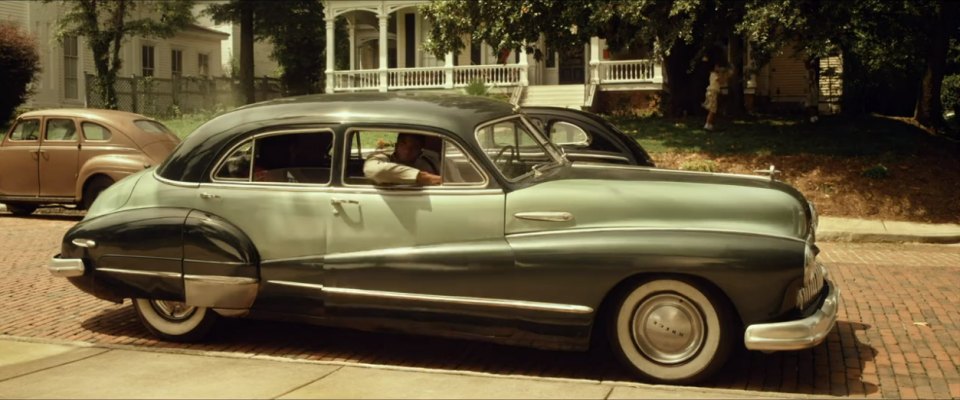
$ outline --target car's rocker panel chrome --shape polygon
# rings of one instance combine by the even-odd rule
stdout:
[[[60,277],[73,277],[82,276],[84,273],[84,264],[82,259],[76,258],[61,258],[58,254],[48,262],[47,269],[53,276]]]
[[[223,276],[184,275],[185,301],[188,305],[228,309],[249,309],[256,298],[259,287],[258,280],[251,278]]]
[[[131,275],[150,276],[164,278],[176,278],[178,279],[182,277],[182,273],[176,272],[148,271],[138,270],[122,269],[114,268],[97,268],[96,271],[100,272]]]
[[[510,234],[506,235],[507,238],[527,237],[536,236],[577,234],[605,232],[640,232],[649,231],[653,232],[658,231],[689,232],[720,233],[725,234],[738,234],[773,238],[805,243],[805,240],[794,237],[759,233],[755,232],[730,230],[714,229],[676,228],[659,228],[653,227],[645,228],[641,227],[635,228],[620,228],[613,227],[609,228],[593,228],[575,229],[555,230],[535,232],[529,232]]]
[[[336,295],[374,297],[440,303],[444,303],[468,305],[476,305],[494,307],[578,314],[589,314],[594,312],[593,308],[580,305],[559,304],[527,301],[470,297],[435,295],[356,289],[348,288],[322,287],[324,292]]]
[[[771,323],[762,323],[749,325],[746,329],[744,335],[744,343],[747,349],[751,350],[772,351],[797,350],[813,347],[821,343],[833,328],[836,323],[839,305],[839,290],[835,284],[828,280],[825,285],[829,287],[829,292],[820,308],[810,316],[799,320]]]
[[[542,212],[519,212],[514,214],[514,217],[521,219],[552,222],[566,222],[571,221],[575,218],[570,212],[552,212],[544,211]]]

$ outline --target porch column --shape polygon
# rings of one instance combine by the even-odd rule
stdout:
[[[387,34],[389,14],[381,8],[379,15],[379,81],[379,92],[386,92],[388,89],[388,75],[387,71],[388,63],[388,49]]]
[[[590,38],[590,59],[589,64],[590,74],[590,78],[589,82],[592,84],[597,84],[600,82],[599,75],[600,56],[599,41],[599,37],[594,36]]]
[[[519,85],[524,87],[529,86],[529,78],[528,74],[529,68],[527,54],[526,49],[526,45],[522,45],[520,49],[519,60],[518,64],[520,67]]]
[[[444,68],[445,76],[444,87],[447,89],[452,89],[454,86],[454,52],[447,52],[445,55],[445,59]]]
[[[356,56],[357,49],[356,46],[356,22],[355,15],[351,14],[349,18],[349,23],[350,27],[349,32],[349,47],[350,51],[349,60],[350,70],[352,71],[357,69]]]
[[[329,14],[325,15],[326,29],[326,68],[325,72],[326,76],[325,93],[334,93],[334,80],[335,56],[334,52],[335,48],[334,42],[335,26],[335,18],[333,15],[333,11],[325,7],[324,12]]]

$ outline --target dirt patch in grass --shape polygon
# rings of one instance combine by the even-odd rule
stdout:
[[[944,149],[926,149],[919,153],[896,159],[886,156],[849,157],[811,154],[779,155],[727,154],[713,156],[703,153],[682,153],[668,152],[651,154],[659,167],[677,169],[684,166],[699,165],[698,161],[712,160],[715,172],[754,174],[755,170],[768,168],[773,165],[782,172],[777,178],[794,186],[815,204],[820,214],[827,216],[936,223],[960,223],[960,155]]]

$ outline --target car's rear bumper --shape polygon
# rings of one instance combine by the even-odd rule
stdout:
[[[771,351],[798,350],[813,347],[821,343],[833,328],[836,323],[839,305],[839,290],[833,282],[827,279],[825,285],[828,292],[819,309],[809,316],[801,319],[783,322],[754,324],[747,327],[743,337],[746,348],[750,350]]]
[[[48,271],[54,276],[59,277],[67,277],[65,278],[82,276],[84,273],[84,264],[82,259],[76,258],[60,258],[59,254],[50,259],[47,266]]]

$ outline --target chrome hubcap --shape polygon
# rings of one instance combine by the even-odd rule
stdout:
[[[675,364],[684,362],[695,356],[703,346],[705,321],[702,312],[686,298],[675,293],[660,293],[648,298],[635,310],[632,321],[633,339],[639,350],[647,357],[656,362],[664,364]]]
[[[197,307],[193,306],[189,306],[182,302],[162,300],[150,300],[151,305],[158,314],[167,320],[176,321],[181,321],[189,318],[196,312]]]

